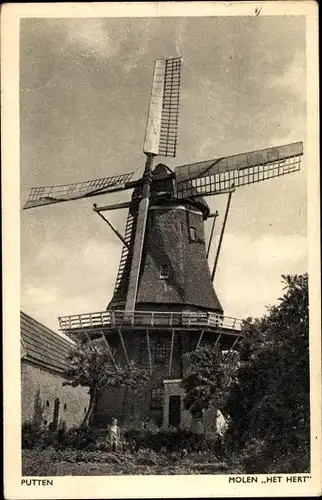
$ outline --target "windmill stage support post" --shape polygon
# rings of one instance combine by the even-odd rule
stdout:
[[[232,351],[234,347],[237,343],[240,338],[241,337],[236,337],[235,341],[234,342],[230,348],[227,354],[226,355],[226,356]]]
[[[170,357],[169,364],[169,374],[168,372],[169,377],[171,377],[172,361],[173,354],[174,338],[174,334],[175,334],[174,330],[172,330],[171,343]]]
[[[206,253],[206,257],[208,258],[210,250],[213,237],[214,230],[216,221],[217,216],[218,218],[219,213],[217,210],[213,215],[213,219],[210,236],[208,244],[207,252]]]
[[[147,346],[148,352],[149,365],[150,371],[151,376],[152,374],[152,361],[150,345],[149,332],[148,328],[146,331]]]
[[[222,335],[221,332],[218,336],[214,345],[215,347],[217,345]]]
[[[234,190],[233,189],[229,192],[228,199],[222,228],[220,235],[218,246],[215,259],[211,277],[211,278],[213,282],[214,278],[216,271],[218,261],[221,247],[224,233],[228,215],[231,201],[232,193],[233,195]]]
[[[85,329],[85,334],[89,344],[92,350],[95,350],[95,347],[89,336],[87,331]]]
[[[137,294],[139,277],[143,248],[146,225],[148,212],[151,180],[151,173],[154,155],[147,152],[147,156],[144,175],[144,179],[142,191],[142,197],[139,203],[137,219],[137,224],[133,252],[132,262],[125,308],[126,311],[134,311],[135,307]]]
[[[100,212],[97,208],[96,204],[94,204],[94,208],[93,209],[108,225],[116,235],[127,248],[129,248],[129,244],[127,243],[123,237],[119,232]]]
[[[101,332],[101,335],[104,342],[107,348],[109,354],[112,360],[114,367],[116,368],[117,365],[114,357],[109,344],[103,332]]]
[[[120,328],[119,327],[118,331],[120,338],[123,349],[128,366],[130,364],[127,352],[124,341],[122,333]]]
[[[198,349],[199,348],[203,337],[203,333],[205,332],[201,331],[197,344],[196,349],[197,351]]]

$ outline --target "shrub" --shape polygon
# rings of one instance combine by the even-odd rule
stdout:
[[[48,429],[42,429],[37,425],[31,422],[27,422],[22,425],[21,435],[22,441],[22,449],[46,448],[55,444],[57,438],[55,433]]]
[[[283,443],[274,442],[273,443],[257,439],[253,439],[249,441],[240,455],[240,459],[245,468],[246,473],[267,473],[271,474],[284,473],[302,473],[310,471],[310,456],[309,447],[300,448],[295,451],[291,451],[285,447]]]
[[[27,422],[22,425],[21,433],[22,443],[22,448],[25,449],[31,449],[35,447],[37,442],[39,439],[39,428],[32,423]]]
[[[237,379],[232,386],[225,405],[225,410],[229,414],[234,425],[230,436],[232,449],[241,450],[248,472],[268,473],[274,470],[280,472],[294,468],[293,457],[298,464],[297,472],[309,466],[308,451],[310,440],[309,342],[309,317],[308,274],[283,277],[285,294],[279,299],[279,304],[270,308],[262,319],[249,319],[244,322],[242,330],[243,337],[238,344],[239,357],[240,361],[237,373]]]
[[[57,447],[59,449],[71,448],[79,450],[86,449],[95,449],[96,443],[100,439],[102,432],[100,429],[89,427],[91,428],[79,428],[75,427],[70,429],[61,436],[61,439],[56,441]]]
[[[25,449],[41,448],[43,449],[52,446],[57,450],[61,450],[66,448],[70,448],[79,450],[84,449],[97,449],[97,442],[101,440],[101,448],[106,449],[105,443],[101,436],[107,432],[94,428],[80,428],[74,427],[66,431],[65,427],[61,426],[55,431],[48,429],[42,429],[38,426],[29,422],[22,425],[22,448]]]
[[[220,454],[220,444],[217,437],[211,438],[204,435],[185,430],[167,430],[155,432],[151,432],[146,430],[133,429],[129,429],[123,433],[128,445],[131,450],[148,449],[157,452],[164,451],[170,453],[183,452],[184,450],[187,452],[211,451]]]

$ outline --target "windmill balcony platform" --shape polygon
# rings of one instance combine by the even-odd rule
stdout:
[[[155,330],[197,330],[214,331],[235,336],[240,336],[242,321],[243,320],[226,316],[211,312],[170,312],[148,311],[134,311],[114,310],[59,317],[60,330],[74,338],[79,334],[85,331],[99,334],[119,329],[126,330],[140,330],[144,329]]]

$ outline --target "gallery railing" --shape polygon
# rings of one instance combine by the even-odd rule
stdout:
[[[64,331],[88,328],[109,328],[125,326],[130,327],[157,327],[162,326],[170,328],[173,327],[185,327],[189,328],[198,327],[214,327],[239,331],[241,330],[242,319],[225,316],[211,312],[170,312],[148,311],[139,311],[127,312],[123,310],[115,310],[113,311],[106,311],[59,317],[60,330]]]

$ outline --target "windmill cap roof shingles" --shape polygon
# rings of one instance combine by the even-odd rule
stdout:
[[[21,338],[24,348],[24,359],[38,365],[48,369],[63,373],[69,365],[67,359],[68,356],[74,344],[66,340],[22,311],[20,313]]]

